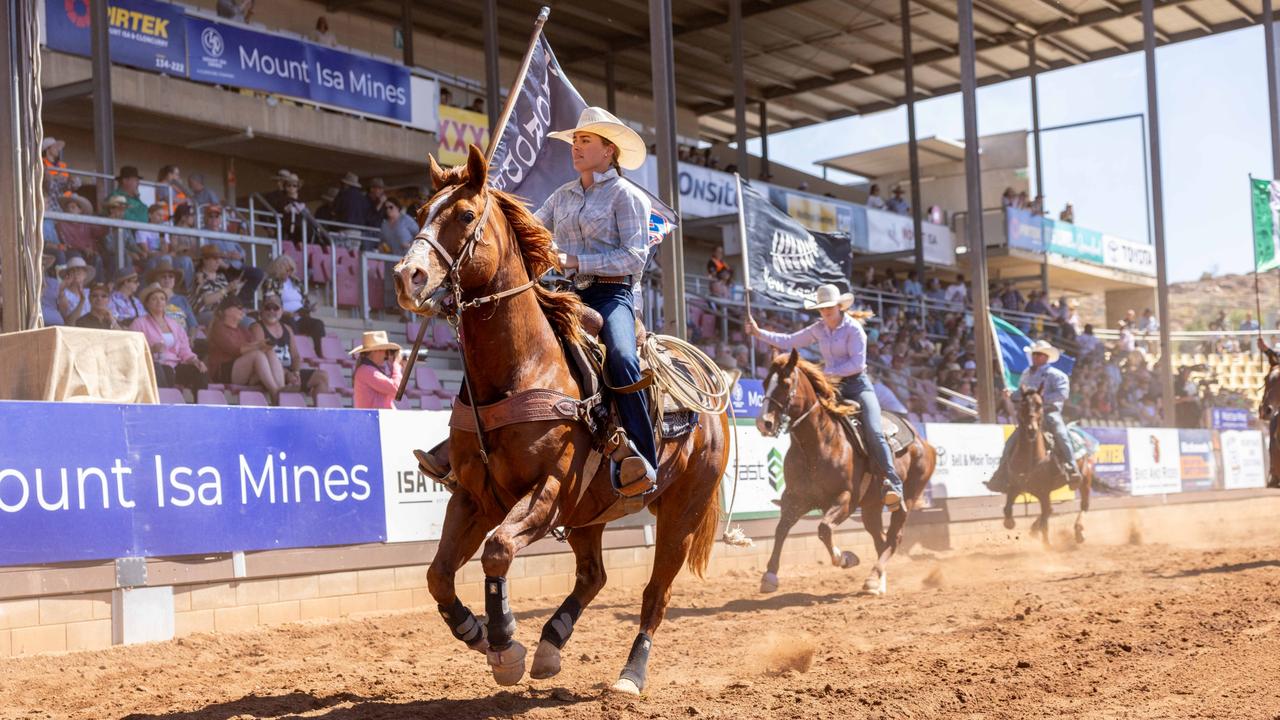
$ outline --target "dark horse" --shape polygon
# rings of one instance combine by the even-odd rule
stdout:
[[[608,474],[609,462],[589,466],[593,438],[585,425],[575,420],[538,420],[506,425],[484,432],[487,461],[477,433],[452,428],[450,459],[458,483],[448,504],[439,545],[428,571],[428,587],[454,636],[486,656],[498,684],[514,685],[524,674],[526,650],[515,638],[515,619],[510,609],[505,577],[516,554],[558,526],[570,528],[568,541],[576,557],[576,582],[572,592],[544,626],[530,672],[533,678],[550,678],[560,671],[560,654],[580,614],[606,583],[601,541],[605,523],[622,516]],[[456,314],[471,401],[484,406],[532,389],[552,390],[574,399],[583,397],[562,349],[561,338],[579,338],[584,307],[576,295],[546,290],[534,281],[557,263],[551,236],[518,199],[487,186],[487,160],[473,145],[466,164],[446,172],[431,159],[431,177],[437,192],[419,216],[420,231],[395,273],[399,304],[421,315]],[[639,633],[614,690],[634,694],[644,689],[649,649],[669,603],[672,582],[685,562],[695,574],[703,574],[718,531],[720,483],[728,458],[728,423],[724,416],[704,416],[689,435],[660,443],[657,490],[645,499],[657,519],[653,569],[643,594]],[[455,575],[482,545],[487,621],[484,627],[455,594]]]
[[[1267,424],[1270,442],[1269,447],[1270,460],[1267,488],[1280,488],[1280,444],[1277,440],[1280,435],[1280,356],[1259,337],[1257,341],[1258,346],[1268,359],[1269,368],[1264,381],[1262,396],[1259,406],[1259,416],[1261,421]]]
[[[1049,545],[1048,524],[1053,511],[1050,496],[1054,490],[1067,485],[1068,479],[1049,449],[1045,439],[1044,416],[1044,401],[1039,391],[1033,388],[1024,388],[1018,410],[1018,437],[1007,462],[1006,475],[1008,484],[1005,492],[1004,525],[1006,529],[1014,529],[1013,503],[1020,494],[1029,493],[1040,501],[1041,513],[1030,529],[1033,535],[1040,534],[1045,545]],[[1074,525],[1076,543],[1084,543],[1083,514],[1089,510],[1092,485],[1095,480],[1095,459],[1089,454],[1076,462],[1082,478],[1079,488],[1080,496],[1080,507]]]
[[[814,508],[825,511],[817,532],[829,553],[833,565],[847,569],[859,563],[852,552],[842,552],[833,545],[833,529],[848,518],[855,508],[861,507],[863,524],[874,543],[878,560],[863,585],[863,592],[880,596],[887,591],[886,566],[898,548],[910,508],[917,506],[936,465],[936,450],[918,436],[904,453],[895,458],[896,468],[905,485],[903,506],[891,513],[888,534],[883,531],[881,483],[872,460],[850,442],[838,416],[850,414],[852,406],[841,405],[835,390],[816,365],[800,359],[796,351],[774,358],[765,381],[765,404],[755,424],[763,435],[773,437],[780,432],[786,419],[792,439],[784,460],[785,485],[772,554],[761,583],[761,592],[775,592],[783,542],[796,522]]]

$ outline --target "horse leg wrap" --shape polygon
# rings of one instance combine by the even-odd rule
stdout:
[[[575,624],[583,609],[579,601],[574,596],[569,596],[555,612],[542,629],[541,640],[548,641],[558,649],[562,649],[572,635]]]
[[[510,645],[515,631],[516,625],[515,619],[510,609],[507,585],[505,577],[485,577],[485,605],[488,622],[488,637],[491,648],[504,649]]]
[[[450,606],[438,606],[440,614],[450,629],[454,637],[473,649],[484,652],[485,636],[485,628],[476,617],[459,599],[455,598],[454,603]]]
[[[645,687],[649,654],[652,644],[652,638],[643,632],[639,632],[633,644],[627,662],[620,674],[618,683],[613,687],[621,690],[620,686],[628,682],[635,687],[637,692],[642,691]]]

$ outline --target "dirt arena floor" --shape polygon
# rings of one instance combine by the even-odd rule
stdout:
[[[565,668],[559,677],[502,690],[493,684],[482,656],[453,640],[436,614],[419,611],[316,624],[296,624],[232,635],[198,635],[163,644],[0,661],[0,718],[177,718],[183,720],[473,718],[498,717],[537,718],[1241,718],[1280,719],[1280,538],[1222,548],[1143,544],[1136,532],[1129,545],[1042,550],[1025,540],[987,552],[944,555],[916,551],[891,573],[888,598],[858,597],[865,568],[842,571],[816,564],[784,573],[779,593],[760,596],[755,574],[681,581],[651,657],[649,685],[642,699],[612,696],[604,689],[616,678],[636,629],[639,591],[607,590],[588,608],[565,652]],[[517,635],[533,652],[542,623],[560,598],[512,598],[521,622]]]

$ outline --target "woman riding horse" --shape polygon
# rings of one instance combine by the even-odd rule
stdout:
[[[552,232],[561,265],[581,299],[604,318],[599,338],[608,350],[605,362],[606,382],[613,388],[624,388],[641,381],[637,345],[634,300],[648,256],[649,197],[634,184],[622,177],[622,169],[635,170],[643,166],[647,151],[642,137],[608,112],[595,106],[584,109],[575,128],[549,133],[550,137],[571,143],[573,168],[580,176],[557,189],[534,214]],[[642,481],[651,490],[656,484],[657,451],[645,392],[614,392],[613,400],[632,452],[618,464],[618,485],[623,488]],[[425,474],[443,481],[449,473],[447,441],[428,453],[415,452]]]
[[[806,310],[819,310],[820,320],[794,333],[776,333],[760,329],[751,316],[747,317],[746,331],[773,346],[785,351],[817,343],[825,362],[824,371],[844,398],[861,404],[862,425],[868,452],[884,477],[883,486],[884,504],[891,510],[896,510],[903,500],[903,484],[894,467],[893,456],[882,430],[880,408],[874,387],[866,371],[867,337],[861,323],[844,312],[854,301],[851,293],[841,294],[836,285],[824,284],[817,289],[815,302],[805,302]]]

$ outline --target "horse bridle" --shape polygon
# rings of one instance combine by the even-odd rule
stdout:
[[[784,428],[783,422],[779,424],[779,432],[789,434],[802,422],[810,416],[820,405],[820,401],[816,399],[812,405],[798,416],[794,417],[787,411],[796,393],[797,382],[793,379],[785,404],[777,400],[770,394],[765,397],[766,401],[773,404],[782,418],[787,421]]]

